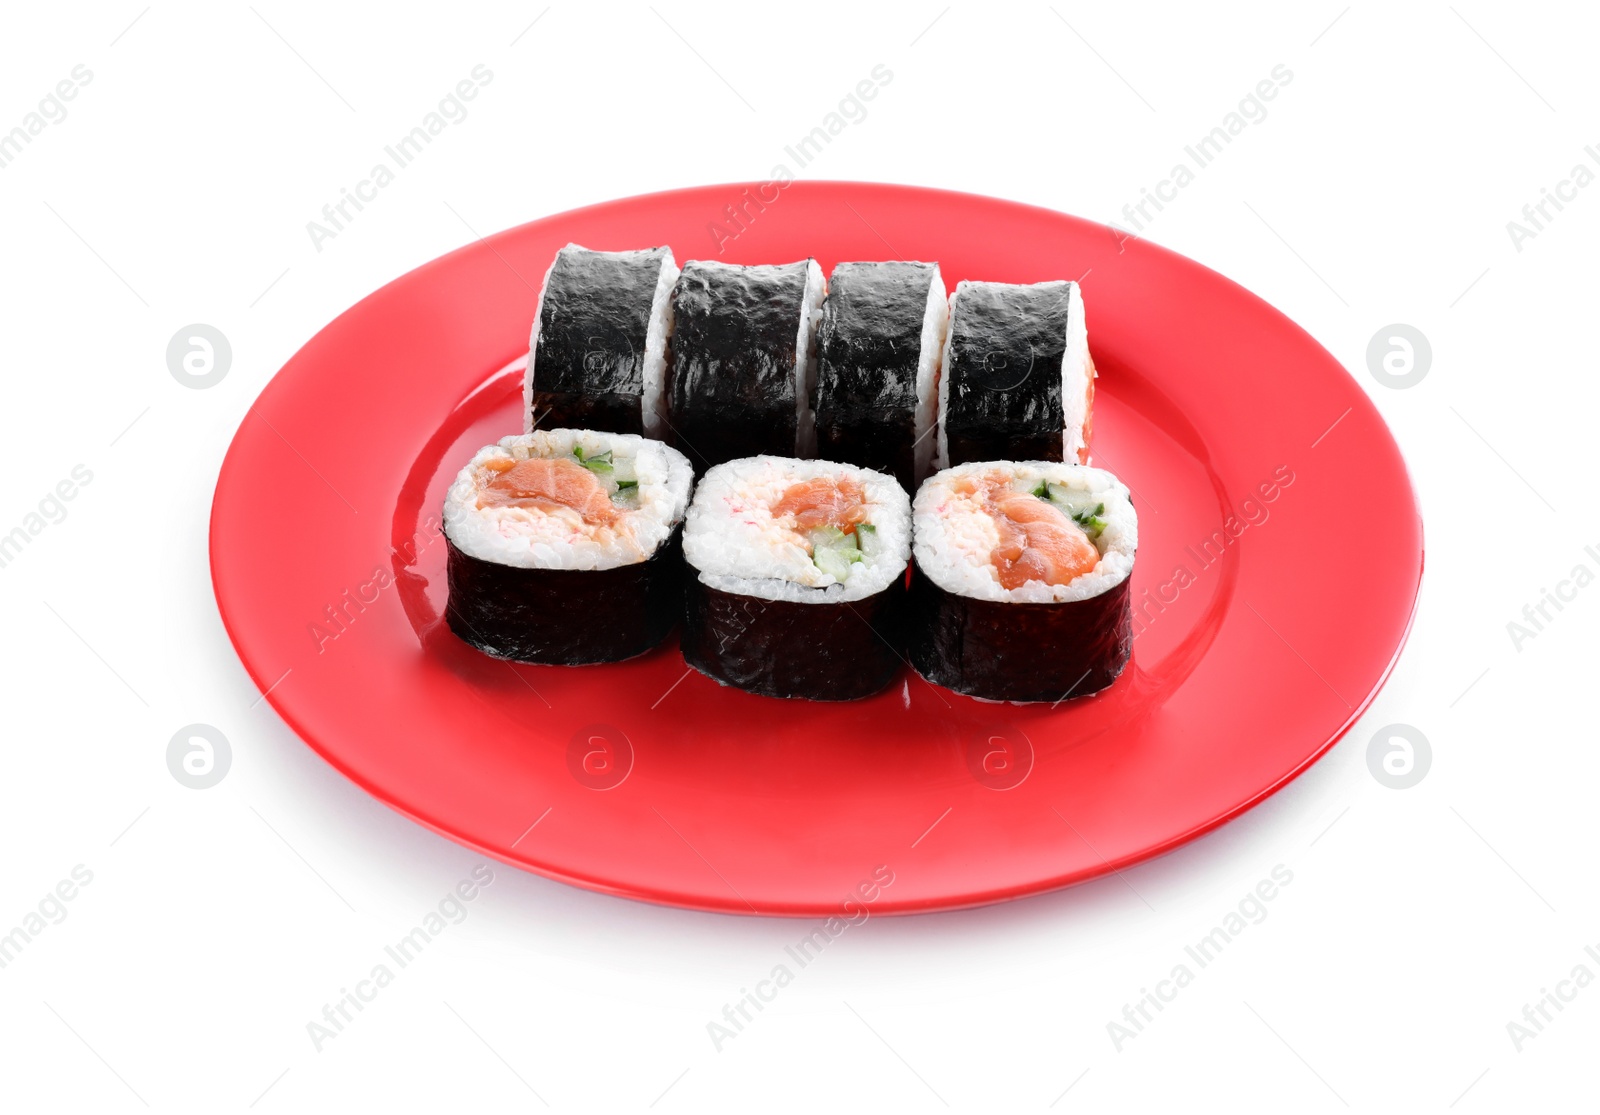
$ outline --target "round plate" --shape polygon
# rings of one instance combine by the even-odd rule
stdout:
[[[387,285],[326,326],[272,380],[241,425],[219,474],[211,521],[211,569],[221,616],[247,670],[288,724],[337,769],[396,810],[481,853],[568,883],[641,899],[724,912],[805,916],[945,910],[1033,894],[1093,877],[1176,847],[1248,808],[1304,770],[1350,726],[1387,676],[1410,625],[1422,567],[1422,523],[1398,446],[1363,392],[1326,350],[1269,305],[1204,266],[1097,224],[1002,200],[901,186],[808,182],[712,186],[616,201],[539,220],[458,250]],[[540,282],[557,249],[571,241],[602,250],[670,244],[676,256],[743,263],[901,258],[939,261],[948,286],[967,278],[1024,283],[1081,276],[1096,366],[1095,463],[1114,470],[1134,491],[1142,542],[1133,579],[1136,637],[1132,664],[1108,691],[1055,706],[988,704],[933,687],[906,667],[886,693],[846,705],[777,701],[726,688],[686,667],[675,641],[626,664],[572,668],[509,665],[469,650],[442,625],[445,550],[437,524],[446,485],[476,448],[522,429],[520,379]],[[1382,525],[1383,543],[1349,559],[1351,518]]]

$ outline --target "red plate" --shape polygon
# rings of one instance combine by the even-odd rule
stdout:
[[[627,897],[739,914],[826,915],[854,894],[875,913],[945,910],[1047,891],[1137,862],[1188,841],[1252,806],[1306,768],[1348,729],[1387,676],[1408,631],[1423,565],[1421,519],[1397,444],[1360,388],[1330,355],[1288,319],[1237,285],[1184,258],[1081,219],[985,197],[893,186],[807,181],[744,202],[742,185],[706,187],[616,201],[539,220],[453,252],[387,285],[324,328],[273,379],[240,427],[220,472],[211,520],[211,569],[222,618],[246,668],[293,730],[340,771],[387,804],[470,848],[552,878]],[[513,666],[470,651],[442,626],[444,549],[436,521],[447,482],[478,447],[521,429],[519,376],[539,284],[556,250],[570,241],[605,250],[670,243],[676,255],[744,263],[902,258],[940,261],[948,285],[964,278],[1025,282],[1083,276],[1092,352],[1101,373],[1095,416],[1095,458],[1133,488],[1143,538],[1134,579],[1138,635],[1131,667],[1108,691],[1056,707],[987,704],[929,686],[908,669],[878,698],[841,705],[778,701],[729,690],[686,668],[674,642],[628,664],[574,668]],[[1352,561],[1347,547],[1356,494],[1361,522],[1381,524],[1383,541]],[[743,232],[727,215],[743,204]]]

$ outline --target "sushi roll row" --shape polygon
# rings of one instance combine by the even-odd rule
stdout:
[[[886,473],[911,492],[934,470],[970,462],[1012,458],[1088,463],[1095,370],[1089,357],[1082,294],[1077,282],[1058,281],[1027,285],[962,281],[950,297],[937,264],[905,261],[840,263],[826,280],[816,261],[746,266],[691,260],[679,270],[668,247],[613,253],[570,245],[560,251],[546,276],[534,322],[524,386],[525,429],[588,428],[659,438],[686,456],[697,472],[756,455],[840,461]]]
[[[914,505],[896,479],[874,468],[761,454],[712,466],[695,486],[688,457],[665,444],[636,435],[562,429],[533,431],[482,449],[461,471],[446,496],[448,625],[459,638],[490,655],[525,662],[572,665],[623,660],[654,648],[682,618],[682,650],[687,664],[724,684],[767,696],[849,701],[887,687],[905,656],[925,679],[959,692],[991,700],[1056,702],[1102,690],[1118,677],[1131,655],[1130,579],[1137,545],[1137,519],[1126,487],[1104,470],[1066,462],[976,462],[941,471],[921,484]]]

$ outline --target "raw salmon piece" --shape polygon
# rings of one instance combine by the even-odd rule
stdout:
[[[1091,356],[1088,360],[1085,416],[1082,428],[1083,443],[1077,454],[1079,464],[1088,465],[1091,455],[1091,449],[1093,414],[1093,405],[1095,394],[1095,382],[1098,375]]]
[[[1100,554],[1085,532],[1053,504],[1030,493],[1013,490],[1010,476],[996,475],[986,481],[986,509],[998,528],[1001,539],[990,555],[1002,588],[1015,589],[1034,579],[1052,585],[1067,584],[1096,567]]]
[[[587,524],[610,524],[619,517],[619,512],[593,472],[571,458],[530,458],[516,461],[499,459],[486,462],[485,469],[491,478],[483,486],[478,502],[478,507],[512,506],[554,511],[564,508],[576,511]]]
[[[847,534],[854,533],[855,526],[866,521],[868,513],[862,486],[853,479],[822,476],[791,485],[771,510],[774,517],[793,514],[797,531],[804,531],[823,526],[832,526]]]

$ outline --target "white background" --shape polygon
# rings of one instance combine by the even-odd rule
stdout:
[[[1505,227],[1599,145],[1592,9],[1515,5],[1084,6],[661,5],[370,6],[365,11],[281,0],[189,6],[133,3],[8,6],[0,27],[0,131],[14,127],[80,63],[93,78],[0,175],[0,319],[4,332],[0,534],[13,528],[79,463],[94,479],[0,576],[6,765],[0,788],[0,933],[19,922],[80,863],[94,878],[0,975],[0,1105],[9,1110],[409,1110],[818,1108],[1168,1110],[1207,1101],[1236,1110],[1499,1110],[1592,1100],[1600,989],[1588,987],[1518,1052],[1506,1025],[1597,948],[1594,684],[1600,589],[1589,588],[1520,649],[1506,627],[1600,543],[1594,488],[1597,187],[1587,187],[1519,251]],[[1350,368],[1389,421],[1412,469],[1427,524],[1428,563],[1415,629],[1391,681],[1347,738],[1300,780],[1242,819],[1164,859],[1064,893],[961,914],[873,920],[844,936],[737,1039],[716,1051],[705,1027],[812,926],[674,911],[587,893],[502,867],[469,912],[319,1053],[305,1027],[479,861],[374,802],[323,764],[260,701],[223,634],[210,592],[205,545],[210,493],[225,447],[253,397],[301,343],[365,293],[479,234],[599,200],[683,185],[760,178],[880,62],[894,81],[801,176],[882,180],[973,190],[1112,221],[1280,63],[1294,80],[1145,232],[1239,281],[1290,314]],[[469,112],[319,253],[304,227],[480,62],[494,75]],[[1119,1052],[1106,1028],[1279,863],[1294,879],[1228,951]],[[192,721],[216,725],[232,743],[233,769],[214,789],[186,790],[167,772],[167,740]],[[191,391],[167,372],[167,340],[193,321],[221,328],[235,356],[219,386]],[[1418,387],[1396,391],[1367,372],[1368,340],[1397,321],[1427,334],[1434,364]],[[1432,767],[1413,789],[1385,789],[1367,769],[1368,739],[1398,721],[1431,741]],[[1350,493],[1349,560],[1385,544]]]

